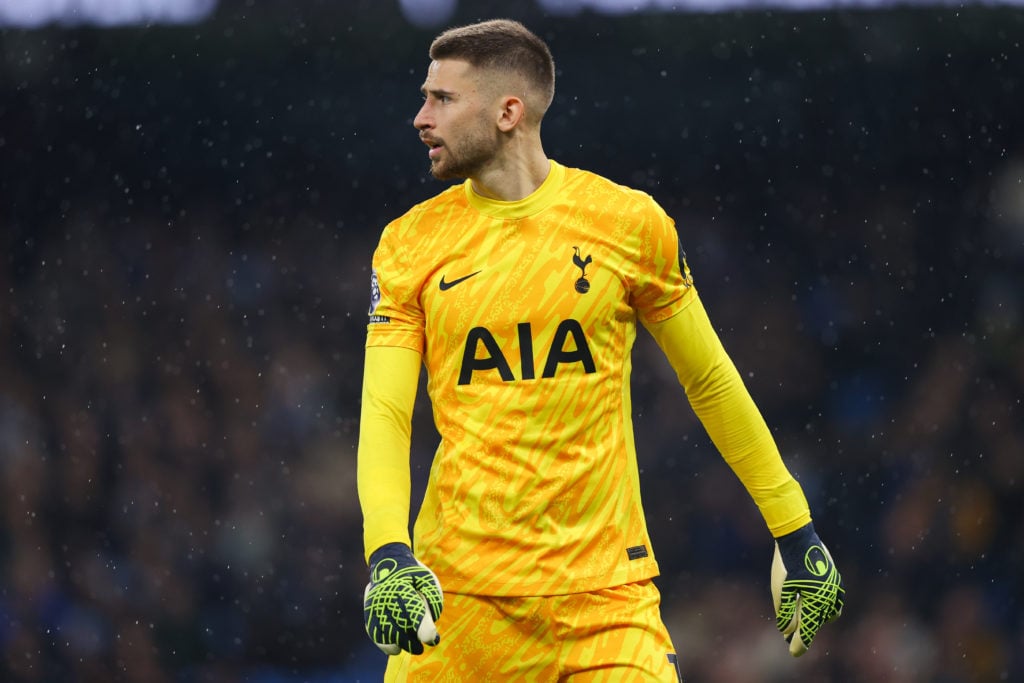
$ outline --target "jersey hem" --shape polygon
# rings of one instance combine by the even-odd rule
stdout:
[[[527,583],[515,581],[507,582],[492,581],[481,583],[471,580],[437,574],[444,591],[459,594],[504,597],[531,597],[565,595],[590,592],[655,578],[660,575],[659,568],[655,560],[640,568],[623,570],[604,577],[591,577],[571,581],[557,588],[551,580]]]

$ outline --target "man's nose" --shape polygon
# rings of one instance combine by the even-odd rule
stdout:
[[[428,103],[425,102],[421,107],[414,119],[413,122],[414,127],[419,130],[425,130],[433,126],[433,122],[428,109]]]

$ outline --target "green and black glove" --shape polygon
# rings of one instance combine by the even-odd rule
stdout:
[[[435,646],[440,640],[435,623],[443,609],[443,593],[436,576],[414,557],[409,547],[400,543],[388,543],[374,551],[369,558],[370,580],[364,592],[364,622],[367,633],[377,646],[388,655],[397,655],[402,649],[420,655],[424,650],[424,644]]]
[[[776,539],[771,575],[771,583],[778,628],[789,643],[789,652],[797,658],[806,652],[818,631],[826,623],[838,617],[842,612],[845,592],[840,574],[827,549],[816,534],[812,524],[808,523],[796,531]]]

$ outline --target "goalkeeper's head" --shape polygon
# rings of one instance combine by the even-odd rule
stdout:
[[[459,60],[467,62],[478,71],[479,82],[498,96],[504,89],[522,98],[526,105],[526,123],[538,127],[553,99],[555,83],[555,69],[553,57],[547,44],[519,22],[503,19],[497,19],[450,29],[440,34],[431,44],[429,54],[432,60]]]

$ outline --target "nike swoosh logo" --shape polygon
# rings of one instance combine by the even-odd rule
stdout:
[[[446,291],[483,271],[477,271],[451,281],[446,281],[443,274],[439,285],[440,291]]]

